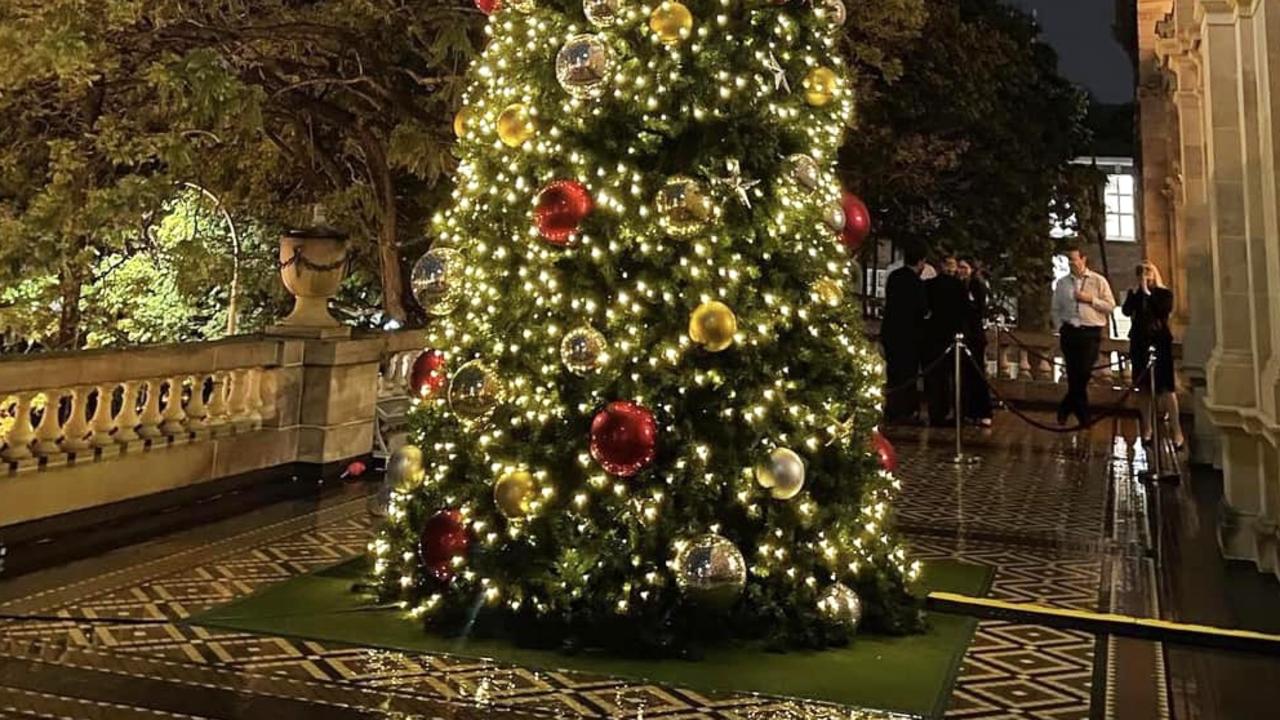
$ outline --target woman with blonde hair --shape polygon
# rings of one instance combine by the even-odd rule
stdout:
[[[1129,334],[1132,371],[1136,391],[1147,392],[1152,388],[1152,379],[1146,376],[1150,362],[1150,348],[1154,347],[1156,355],[1154,366],[1149,370],[1154,376],[1156,414],[1160,416],[1168,414],[1172,439],[1177,449],[1181,451],[1184,444],[1184,437],[1180,426],[1173,360],[1173,339],[1169,324],[1169,317],[1173,308],[1173,293],[1164,286],[1158,267],[1149,262],[1143,262],[1135,268],[1138,286],[1129,290],[1121,310],[1132,322]],[[1139,404],[1141,419],[1141,432],[1144,442],[1151,442],[1153,423],[1161,418],[1151,418],[1152,402],[1142,400]]]

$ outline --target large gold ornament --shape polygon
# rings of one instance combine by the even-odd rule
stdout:
[[[677,236],[689,236],[703,229],[714,215],[714,207],[710,198],[697,180],[683,175],[676,175],[668,179],[658,193],[655,202],[662,226],[671,234]]]
[[[536,128],[533,118],[527,106],[521,103],[513,103],[505,108],[500,114],[497,120],[497,130],[500,140],[509,147],[518,147],[534,135]]]
[[[384,479],[386,484],[391,488],[403,492],[411,490],[421,485],[425,478],[424,457],[420,448],[411,444],[406,444],[397,449],[388,460]]]
[[[721,352],[733,344],[737,326],[736,316],[728,306],[718,301],[707,301],[698,306],[691,315],[688,332],[691,339],[711,352]]]
[[[504,388],[501,380],[495,371],[482,361],[477,359],[462,365],[453,376],[449,386],[448,399],[452,411],[461,418],[471,420],[482,418],[490,414],[501,401]]]
[[[678,43],[691,32],[693,24],[693,16],[687,7],[683,4],[674,0],[665,0],[650,14],[650,28],[658,37],[661,42],[669,45]]]
[[[609,48],[599,36],[587,32],[572,37],[565,43],[557,54],[555,66],[557,79],[562,88],[571,96],[581,99],[598,97],[606,91],[612,64]]]
[[[746,564],[740,551],[731,541],[717,534],[705,534],[689,540],[677,553],[675,559],[675,577],[679,587],[687,597],[697,603],[713,608],[726,609],[735,602],[744,589],[746,580]]]
[[[494,484],[494,502],[501,514],[510,519],[519,519],[527,516],[530,510],[530,504],[535,494],[535,480],[529,472],[524,470],[514,470],[503,473]]]
[[[453,130],[456,137],[460,139],[464,137],[468,131],[468,124],[472,118],[472,112],[470,108],[463,106],[457,112],[453,121]]]
[[[824,107],[832,101],[838,84],[838,77],[834,71],[825,67],[818,67],[811,70],[803,80],[803,85],[806,102],[810,105],[816,107]]]
[[[844,297],[844,293],[839,283],[834,279],[827,277],[823,277],[816,280],[811,284],[810,289],[811,294],[817,298],[820,303],[831,307],[835,307],[842,304]]]
[[[413,293],[418,302],[427,313],[437,316],[449,315],[455,309],[463,297],[464,258],[461,252],[452,248],[433,248],[423,255],[415,264],[412,270],[410,280]]]
[[[862,618],[863,609],[861,600],[855,591],[840,583],[833,583],[822,592],[817,603],[818,610],[826,617],[831,620],[847,626],[851,629],[856,629]]]
[[[770,453],[767,459],[755,468],[756,481],[763,487],[768,488],[775,499],[788,500],[799,494],[803,488],[806,474],[804,462],[798,454],[787,448],[777,448]]]
[[[560,346],[561,359],[568,370],[579,375],[587,375],[599,369],[607,357],[608,344],[603,334],[587,323],[572,330],[565,335]]]

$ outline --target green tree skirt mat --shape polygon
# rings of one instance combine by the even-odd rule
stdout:
[[[447,638],[425,632],[420,624],[399,610],[367,609],[369,599],[351,590],[353,582],[363,577],[368,566],[363,557],[274,585],[257,593],[191,618],[196,624],[256,633],[336,642],[397,650],[485,658],[533,669],[574,671],[634,679],[704,691],[743,692],[802,698],[854,706],[937,716],[945,710],[961,659],[971,639],[976,621],[960,616],[930,614],[926,633],[903,637],[860,635],[849,647],[807,652],[771,653],[748,645],[710,649],[701,660],[640,660],[596,653],[566,654],[518,647],[500,640]],[[991,568],[951,561],[926,562],[920,587],[927,591],[946,591],[983,597],[990,586]]]

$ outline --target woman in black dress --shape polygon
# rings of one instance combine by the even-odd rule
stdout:
[[[990,427],[992,423],[993,408],[990,393],[986,383],[986,337],[985,322],[987,310],[987,288],[980,275],[976,262],[968,257],[958,262],[957,275],[964,284],[966,292],[965,319],[963,329],[966,345],[976,363],[965,362],[962,367],[962,383],[963,411],[966,419],[983,427]]]
[[[1173,338],[1169,326],[1169,317],[1173,308],[1173,293],[1164,286],[1158,269],[1152,263],[1144,262],[1136,267],[1138,286],[1128,291],[1122,310],[1132,321],[1129,337],[1133,376],[1136,390],[1143,393],[1150,392],[1152,377],[1144,377],[1150,363],[1149,348],[1155,347],[1156,358],[1153,370],[1159,415],[1168,413],[1173,441],[1180,451],[1185,442],[1179,421],[1179,410],[1176,395],[1173,355]],[[1141,432],[1143,440],[1149,442],[1152,436],[1151,402],[1142,400],[1139,404],[1141,419]]]

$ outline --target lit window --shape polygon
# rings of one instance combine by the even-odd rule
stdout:
[[[1133,175],[1123,174],[1112,174],[1108,176],[1105,194],[1106,220],[1106,239],[1112,241],[1136,241],[1136,217],[1134,197],[1135,184]]]

